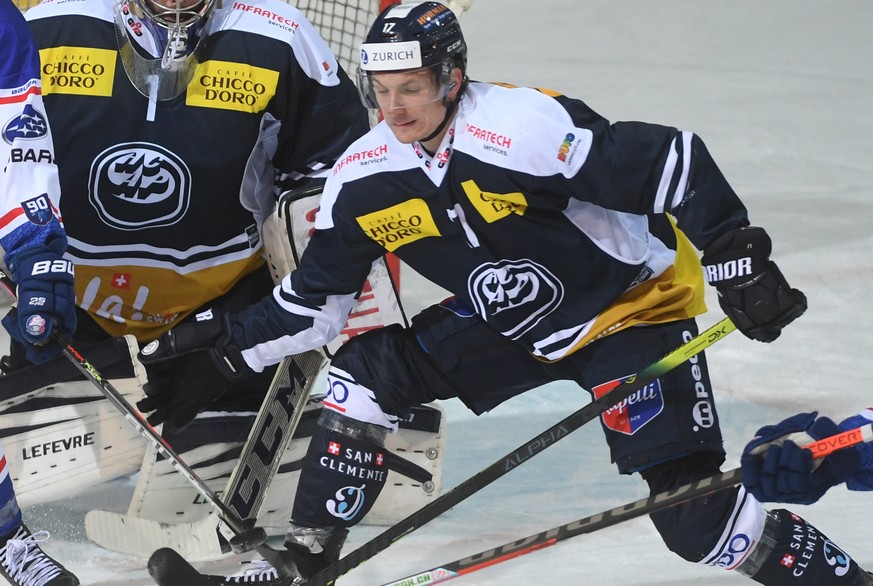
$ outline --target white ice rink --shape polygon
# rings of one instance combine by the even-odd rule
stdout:
[[[873,404],[873,257],[873,4],[868,0],[718,0],[477,0],[462,20],[469,47],[470,75],[475,79],[548,87],[582,99],[609,120],[647,120],[698,132],[749,209],[752,222],[766,228],[774,241],[774,257],[791,284],[808,294],[809,311],[770,346],[752,342],[737,332],[707,352],[731,466],[736,466],[743,444],[761,426],[802,410],[819,409],[836,419]],[[374,586],[646,495],[640,478],[617,476],[597,425],[592,423],[338,581],[341,586]],[[692,585],[728,586],[750,583],[731,573],[684,563],[666,550],[647,519],[640,519],[540,551],[453,581],[459,586],[580,584],[585,586]],[[450,488],[586,403],[588,395],[569,385],[553,385],[517,398],[477,420],[457,402],[445,403],[449,418],[445,481]],[[142,560],[111,553],[87,543],[82,526],[83,515],[93,507],[125,511],[133,483],[120,480],[82,498],[33,507],[25,512],[31,527],[49,529],[54,537],[46,549],[79,574],[83,584],[151,584]],[[869,519],[873,495],[838,489],[812,507],[794,507],[866,567],[873,570],[873,534]],[[405,273],[403,293],[412,312],[439,297],[437,293]],[[347,552],[374,535],[379,528],[353,529]],[[723,317],[712,296],[703,324],[708,325]]]

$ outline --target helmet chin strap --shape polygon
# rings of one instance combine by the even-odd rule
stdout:
[[[443,119],[433,132],[427,136],[418,140],[419,143],[424,143],[436,137],[439,133],[443,131],[456,108],[460,100],[460,94],[456,100],[447,103],[446,113]]]

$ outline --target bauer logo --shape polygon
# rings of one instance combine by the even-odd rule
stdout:
[[[520,192],[504,193],[506,194],[483,192],[473,180],[468,180],[461,184],[467,197],[486,222],[491,223],[513,214],[523,216],[528,206],[524,194]]]
[[[11,144],[16,140],[31,140],[43,138],[47,135],[47,123],[44,115],[29,104],[25,104],[23,111],[18,115],[14,117],[5,124],[3,128],[2,135],[5,142]]]
[[[149,143],[127,143],[114,146],[104,151],[96,158],[91,167],[89,181],[89,201],[105,224],[124,230],[133,230],[173,225],[181,219],[187,211],[191,196],[191,173],[182,159],[170,151],[158,145]]]
[[[632,435],[662,412],[664,408],[664,402],[659,379],[656,379],[624,400],[605,411],[601,417],[605,426],[617,432],[627,435]],[[635,375],[624,377],[595,386],[592,391],[596,399],[603,396],[617,387],[626,380]]]
[[[263,111],[276,92],[279,75],[277,71],[245,64],[212,60],[199,65],[187,90],[186,105],[231,110],[249,113],[257,113]]]
[[[469,276],[468,285],[470,299],[476,307],[476,312],[487,320],[491,326],[509,338],[517,338],[532,328],[544,317],[553,311],[560,303],[563,297],[563,285],[553,274],[544,267],[528,259],[506,260],[481,265]]]
[[[440,236],[439,230],[425,201],[421,199],[412,199],[392,207],[355,218],[366,235],[388,251],[393,252],[402,246],[426,237]]]
[[[118,52],[114,50],[77,47],[56,47],[39,51],[42,65],[42,78],[43,94],[66,94],[108,97],[112,95],[116,61]]]

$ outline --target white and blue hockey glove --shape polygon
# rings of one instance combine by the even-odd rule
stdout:
[[[725,234],[707,247],[701,260],[706,280],[717,288],[719,303],[724,312],[744,335],[752,339],[763,342],[771,342],[778,338],[783,328],[806,311],[807,305],[806,297],[801,291],[791,288],[777,266],[769,257],[771,253],[771,240],[765,231],[758,227],[745,227]]]
[[[1,322],[12,338],[26,346],[26,359],[33,363],[43,362],[59,354],[61,350],[60,345],[51,342],[52,333],[56,330],[65,338],[71,338],[76,330],[77,320],[75,307],[74,270],[72,262],[61,257],[66,247],[66,238],[58,238],[43,246],[28,248],[6,256],[6,263],[17,286],[17,310],[10,311]]]
[[[873,490],[873,445],[864,444],[839,450],[821,459],[813,460],[811,452],[801,447],[812,442],[870,422],[866,420],[860,423],[851,418],[838,425],[827,417],[818,417],[816,412],[796,414],[775,425],[766,426],[759,429],[754,439],[747,444],[741,457],[744,487],[760,502],[775,502],[801,504],[811,504],[817,501],[832,487],[845,482],[854,490]]]
[[[232,344],[229,326],[229,314],[218,315],[209,310],[195,315],[193,321],[182,323],[143,347],[137,357],[147,370],[149,382],[142,386],[147,396],[136,404],[142,413],[150,413],[146,420],[152,425],[166,423],[169,428],[178,430],[183,428],[224,393],[234,380],[253,374],[237,348]]]

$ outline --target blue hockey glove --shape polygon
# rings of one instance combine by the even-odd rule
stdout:
[[[153,425],[164,423],[171,429],[182,429],[193,420],[197,413],[207,408],[226,391],[234,380],[253,374],[239,351],[231,342],[229,323],[230,315],[214,315],[211,310],[195,315],[195,321],[182,323],[142,348],[138,358],[147,370],[149,382],[143,387],[147,397],[137,403],[137,408],[144,413],[152,412],[146,419]]]
[[[51,335],[56,328],[65,338],[71,338],[75,332],[77,323],[75,307],[74,270],[72,262],[62,258],[66,245],[66,238],[58,238],[43,246],[28,248],[7,256],[6,263],[17,286],[17,311],[10,311],[2,320],[3,325],[13,339],[26,346],[26,360],[35,363],[47,361],[60,353],[62,347],[51,342]]]
[[[776,502],[802,504],[812,504],[821,498],[830,488],[847,480],[852,477],[860,461],[859,452],[853,448],[843,449],[821,459],[813,460],[811,452],[801,447],[815,440],[837,434],[843,430],[827,417],[817,417],[817,412],[797,414],[775,425],[766,426],[759,429],[755,437],[745,448],[741,458],[744,486],[759,502]]]
[[[846,482],[848,489],[855,491],[869,491],[873,490],[873,443],[861,443],[854,447],[860,457],[860,462],[854,473]],[[867,424],[873,423],[873,408],[869,408],[856,415],[848,418],[840,423],[840,428],[845,431],[857,428]]]
[[[725,314],[729,316],[739,330],[749,338],[763,342],[771,342],[778,338],[783,328],[806,311],[807,303],[805,295],[797,289],[791,288],[775,263],[769,259],[771,251],[771,240],[765,231],[758,227],[746,227],[729,232],[707,247],[701,260],[707,281],[717,288],[719,303]]]

